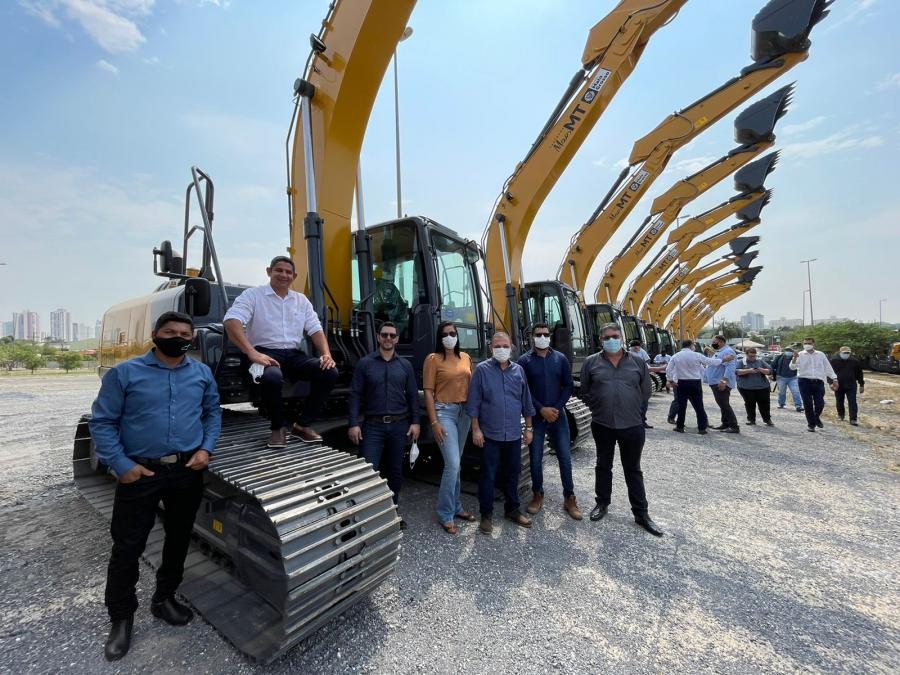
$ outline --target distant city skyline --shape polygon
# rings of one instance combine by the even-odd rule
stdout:
[[[102,320],[98,319],[92,323],[72,321],[70,312],[64,308],[60,307],[49,312],[49,323],[41,323],[41,313],[27,308],[12,313],[11,321],[0,321],[0,337],[10,336],[17,340],[74,342],[87,339],[94,339],[99,336]],[[49,326],[49,330],[42,329],[42,326]]]

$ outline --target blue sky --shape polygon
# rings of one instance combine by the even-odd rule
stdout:
[[[0,262],[0,320],[27,306],[48,321],[50,309],[65,306],[77,321],[92,323],[109,305],[155,288],[150,250],[163,239],[178,239],[183,215],[183,195],[192,163],[201,166],[216,179],[216,239],[226,277],[240,283],[262,283],[266,261],[288,245],[283,144],[292,110],[291,89],[307,57],[309,33],[318,31],[327,1],[279,2],[168,0],[21,0],[0,5],[0,78],[5,104],[0,107]],[[831,15],[813,31],[810,58],[759,95],[796,79],[795,103],[776,129],[784,160],[768,182],[776,194],[754,233],[762,237],[758,262],[766,266],[751,291],[722,310],[730,320],[751,309],[769,317],[799,317],[806,273],[799,260],[812,257],[815,316],[846,316],[867,321],[878,318],[878,300],[885,297],[884,320],[900,321],[900,293],[896,293],[900,206],[895,157],[900,145],[900,53],[896,41],[900,4],[892,0],[836,0]],[[616,4],[610,0],[514,0],[422,2],[411,15],[412,37],[399,46],[404,211],[428,216],[478,240],[502,183],[526,151],[579,64],[588,30]],[[653,37],[638,66],[587,139],[537,216],[524,256],[531,280],[553,276],[570,239],[612,184],[633,144],[673,111],[689,104],[749,65],[750,23],[765,0],[689,0],[677,18]],[[375,104],[362,154],[367,224],[395,215],[393,101],[389,77]],[[588,289],[592,290],[604,266],[645,218],[653,196],[734,147],[732,119],[742,106],[681,151],[598,258]],[[702,212],[732,195],[730,181],[709,191],[684,211]]]

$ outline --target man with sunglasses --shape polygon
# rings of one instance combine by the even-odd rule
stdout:
[[[397,504],[402,482],[402,465],[406,444],[417,440],[421,431],[418,422],[418,390],[413,368],[409,361],[396,354],[396,345],[399,335],[396,326],[390,322],[383,322],[378,334],[378,349],[359,361],[353,372],[349,405],[349,438],[354,445],[360,445],[360,455],[378,471],[382,470],[393,493],[394,504]],[[401,520],[401,529],[405,529],[405,522]]]
[[[564,509],[574,520],[582,520],[582,514],[577,504],[572,476],[570,431],[565,410],[565,406],[572,393],[573,383],[570,363],[564,355],[550,348],[550,329],[547,323],[535,323],[532,330],[533,349],[522,356],[518,362],[523,368],[527,378],[533,405],[536,411],[532,441],[529,446],[533,498],[525,510],[530,514],[536,514],[541,510],[544,500],[543,477],[543,452],[545,437],[549,437],[559,463],[560,474],[564,495]]]

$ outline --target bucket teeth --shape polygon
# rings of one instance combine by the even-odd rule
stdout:
[[[767,61],[789,53],[806,52],[810,46],[809,35],[813,27],[825,18],[829,12],[828,8],[834,0],[770,0],[755,16],[752,23],[751,55],[755,62]]]
[[[760,219],[762,209],[770,203],[773,192],[771,189],[765,192],[758,198],[743,208],[736,214],[737,218],[743,222],[749,222],[756,221]]]
[[[791,83],[777,90],[749,106],[738,115],[735,121],[735,141],[744,144],[752,144],[767,141],[774,140],[774,128],[778,120],[785,115],[790,104],[795,84]]]
[[[752,192],[765,188],[764,184],[766,179],[775,169],[777,165],[780,151],[775,151],[746,165],[737,171],[734,176],[734,188],[739,192]]]
[[[758,243],[761,238],[758,236],[748,236],[744,237],[738,237],[728,243],[733,253],[737,255],[744,255],[750,247]]]

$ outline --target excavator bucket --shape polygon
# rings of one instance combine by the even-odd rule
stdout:
[[[736,191],[741,192],[751,192],[763,189],[765,188],[765,180],[776,168],[780,153],[778,150],[746,165],[737,171],[734,176],[734,186]]]
[[[763,268],[763,266],[758,266],[749,269],[740,276],[737,281],[740,283],[749,283],[753,281]]]
[[[744,255],[748,249],[759,242],[760,238],[759,236],[748,236],[744,237],[739,237],[728,243],[732,251],[736,255]]]
[[[739,114],[735,121],[735,140],[742,144],[752,144],[774,140],[774,127],[778,120],[786,114],[794,88],[793,83],[781,88],[762,99],[752,104]]]
[[[735,261],[735,265],[739,268],[744,270],[748,269],[753,261],[758,255],[760,251],[749,251],[742,255]]]
[[[737,218],[743,222],[750,222],[759,220],[763,208],[771,202],[772,190],[765,191],[765,193],[742,209],[736,214]]]
[[[751,57],[756,62],[767,61],[787,53],[808,51],[810,43],[808,38],[813,27],[829,14],[828,8],[834,0],[771,0],[757,14],[752,23],[752,34]]]

